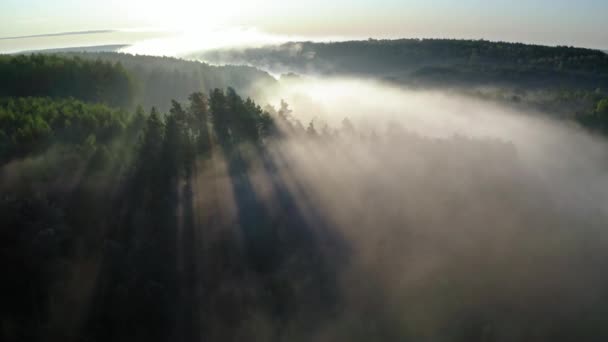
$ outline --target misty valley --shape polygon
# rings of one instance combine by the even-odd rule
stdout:
[[[608,333],[608,193],[608,55],[600,50],[469,40],[418,39],[368,40],[341,42],[295,42],[253,47],[209,49],[178,58],[127,54],[87,48],[0,55],[0,266],[1,272],[0,341],[607,341]]]

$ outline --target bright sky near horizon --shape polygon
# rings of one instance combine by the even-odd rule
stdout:
[[[252,29],[272,35],[318,38],[330,37],[361,38],[433,37],[486,39],[557,45],[569,45],[608,49],[608,0],[492,0],[331,0],[286,1],[282,0],[250,1],[244,0],[221,1],[191,0],[160,1],[156,0],[1,0],[0,5],[0,38],[64,32],[113,29],[146,30],[175,30],[194,33],[216,28],[231,28],[238,27]],[[1,39],[0,51],[19,45],[19,39]],[[130,43],[137,38],[120,38],[116,37],[102,42]],[[63,37],[64,45],[70,43],[70,38]],[[74,44],[80,42],[74,37]]]

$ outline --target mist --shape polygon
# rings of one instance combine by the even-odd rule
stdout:
[[[325,258],[345,261],[337,269],[341,302],[337,315],[315,330],[312,340],[340,340],[357,336],[382,336],[389,340],[401,335],[428,341],[484,338],[506,341],[580,334],[580,329],[591,329],[591,324],[560,326],[561,322],[570,322],[593,316],[598,302],[603,300],[608,279],[599,271],[608,258],[605,225],[608,220],[608,156],[605,139],[592,135],[573,124],[550,119],[538,112],[523,111],[451,93],[429,90],[412,91],[365,80],[308,78],[283,81],[270,100],[284,99],[290,106],[283,129],[285,139],[269,145],[269,157],[277,167],[273,173],[253,168],[248,177],[267,208],[280,208],[282,197],[272,191],[284,186],[314,230],[319,241],[328,241],[327,236],[338,236],[343,244],[321,243]]]
[[[120,50],[125,53],[147,55],[180,57],[192,59],[192,55],[213,51],[227,49],[236,49],[257,48],[278,45],[294,41],[311,41],[320,42],[341,41],[356,38],[336,35],[313,36],[273,33],[264,31],[254,27],[234,26],[236,27],[205,27],[196,29],[167,31],[164,35],[147,39],[141,39]]]
[[[14,275],[1,285],[3,292],[15,294],[0,313],[6,337],[34,336],[46,340],[105,340],[320,341],[557,341],[604,341],[608,333],[604,318],[608,300],[608,277],[602,273],[608,261],[608,172],[608,151],[600,120],[589,126],[521,102],[497,102],[470,94],[468,87],[401,86],[364,77],[320,77],[317,69],[304,76],[290,74],[275,78],[256,68],[232,66],[220,67],[168,58],[103,54],[108,61],[37,56],[19,57],[5,80],[10,97],[1,102],[0,222],[8,222],[2,236],[3,268]],[[33,70],[44,76],[60,74],[37,67],[59,65],[67,75],[83,74],[77,83],[67,76],[33,89],[19,77]],[[601,116],[602,91],[592,91],[593,118]],[[130,86],[129,69],[145,87],[141,98]],[[146,108],[133,106],[142,98]]]

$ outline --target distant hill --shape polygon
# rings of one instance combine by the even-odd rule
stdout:
[[[576,89],[593,90],[597,88],[608,88],[608,55],[598,50],[560,46],[556,47],[475,40],[418,39],[380,40],[371,39],[364,41],[354,41],[323,43],[303,42],[292,42],[280,45],[243,49],[223,49],[198,53],[191,56],[208,62],[252,65],[277,73],[293,72],[307,74],[336,75],[352,75],[376,78],[405,84],[443,86],[506,86],[529,89]]]
[[[274,84],[276,80],[266,72],[247,66],[214,66],[200,62],[168,57],[142,56],[103,51],[104,48],[111,49],[118,49],[124,45],[90,47],[86,52],[75,48],[52,50],[45,50],[35,53],[33,57],[49,55],[70,59],[75,58],[86,61],[94,62],[101,61],[124,68],[134,82],[134,93],[132,103],[142,105],[146,108],[155,107],[163,112],[168,111],[172,99],[184,102],[189,94],[200,91],[207,92],[215,88],[225,88],[230,87],[247,96],[256,97],[257,92],[265,89],[264,85]],[[4,61],[10,64],[12,59],[16,59],[28,54],[20,55],[6,55]],[[26,81],[27,80],[15,74],[16,79]],[[10,84],[6,84],[7,89],[14,89]],[[77,98],[84,99],[88,97],[73,95]],[[44,93],[38,92],[36,96],[44,96]],[[59,63],[56,69],[60,70]],[[51,89],[54,93],[57,89]]]
[[[245,66],[215,66],[196,61],[191,61],[170,57],[145,56],[111,52],[86,53],[66,52],[64,56],[76,56],[80,58],[107,61],[114,63],[120,63],[134,78],[139,86],[138,96],[135,101],[147,108],[154,106],[163,111],[167,111],[173,99],[182,102],[186,101],[189,94],[199,91],[208,92],[213,89],[230,87],[247,96],[256,97],[258,91],[264,90],[266,85],[275,84],[276,80],[266,72],[253,67]]]
[[[87,46],[73,47],[50,49],[32,50],[22,51],[13,54],[39,53],[54,53],[77,52],[117,52],[124,48],[128,47],[130,45],[122,44],[115,44],[113,45],[105,45]]]

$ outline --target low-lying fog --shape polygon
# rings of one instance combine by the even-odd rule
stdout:
[[[491,103],[438,91],[412,91],[364,80],[303,78],[282,81],[278,89],[269,89],[267,100],[278,108],[282,98],[291,106],[291,124],[281,123],[288,138],[269,147],[278,171],[273,175],[252,171],[250,176],[256,192],[263,195],[271,208],[280,207],[280,197],[273,198],[272,188],[278,178],[289,190],[301,210],[318,228],[319,237],[329,231],[338,233],[350,247],[349,260],[339,275],[347,309],[318,333],[321,340],[341,340],[343,331],[370,327],[353,327],[363,313],[384,332],[402,329],[424,340],[442,340],[458,329],[459,324],[485,324],[493,340],[521,340],[537,327],[540,335],[555,333],[566,327],[552,324],[594,316],[606,294],[608,279],[602,272],[608,261],[608,150],[604,139],[594,136],[570,123],[553,120],[545,113],[524,112]],[[312,121],[314,129],[298,133],[294,119],[300,120],[303,129]],[[326,252],[329,259],[337,252],[329,245]],[[581,329],[578,321],[565,329]]]
[[[344,119],[348,118],[360,136],[383,136],[387,130],[403,130],[421,139],[437,139],[486,141],[511,145],[519,161],[529,168],[549,179],[570,176],[572,180],[559,186],[555,190],[571,185],[575,185],[571,196],[580,192],[585,193],[592,189],[599,190],[598,177],[605,177],[608,164],[608,157],[605,138],[593,135],[571,122],[551,118],[551,113],[543,113],[531,110],[527,111],[449,92],[437,90],[409,90],[373,81],[350,79],[328,79],[302,78],[281,81],[276,89],[269,89],[264,99],[278,108],[281,100],[285,100],[293,111],[292,116],[297,119],[306,127],[312,122],[317,131],[321,132],[326,125],[331,129],[340,128]],[[408,146],[395,146],[403,151]]]

